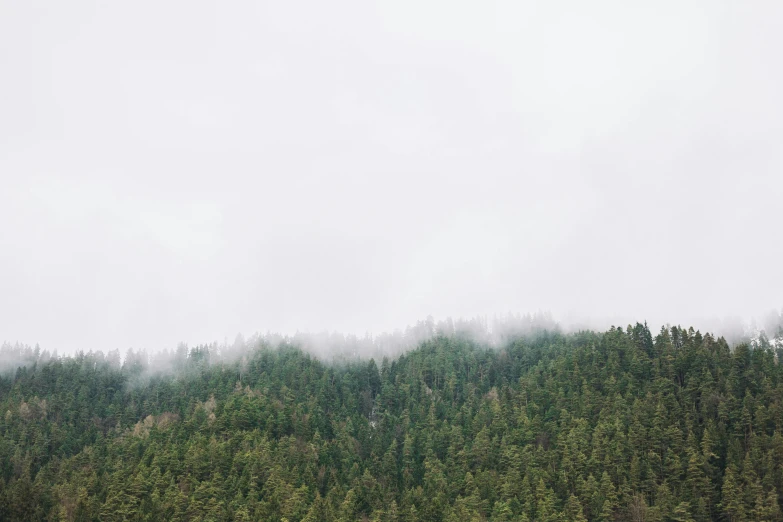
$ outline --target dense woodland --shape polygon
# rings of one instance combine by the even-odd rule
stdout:
[[[181,350],[164,373],[139,355],[82,354],[62,358],[18,353],[29,360],[23,367],[7,369],[0,379],[0,521],[358,521],[408,522],[453,521],[780,521],[783,490],[783,374],[777,349],[765,342],[731,347],[724,340],[674,326],[653,335],[644,324],[600,332],[541,332],[492,349],[458,336],[437,336],[398,358],[327,364],[296,347],[259,345],[232,360],[219,356],[215,346]]]

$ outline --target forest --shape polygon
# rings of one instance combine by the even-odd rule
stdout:
[[[256,343],[237,357],[224,357],[214,345],[179,350],[164,370],[145,355],[92,352],[57,358],[25,347],[4,345],[4,359],[19,361],[0,374],[0,521],[370,521],[375,522],[782,521],[783,486],[783,350],[767,341],[730,345],[725,339],[688,328],[666,327],[653,334],[645,323],[601,332],[543,330],[493,347],[461,335],[437,335],[394,357],[326,361],[293,344]]]

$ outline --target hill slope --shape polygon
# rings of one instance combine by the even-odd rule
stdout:
[[[460,338],[436,338],[393,361],[359,361],[343,366],[326,365],[295,348],[259,347],[234,363],[212,362],[209,348],[180,354],[170,373],[154,374],[146,362],[130,356],[122,363],[99,354],[38,361],[0,377],[0,520],[143,520],[434,521],[783,520],[779,505],[783,491],[783,373],[771,348],[741,345],[731,350],[725,341],[682,328],[663,330],[654,338],[644,325],[598,333],[544,333],[493,351]]]

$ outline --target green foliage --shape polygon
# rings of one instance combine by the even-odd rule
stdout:
[[[161,373],[140,354],[129,353],[121,365],[119,354],[84,354],[63,358],[42,358],[36,353],[16,371],[0,375],[0,520],[127,521],[253,521],[257,520],[414,522],[451,521],[780,521],[783,486],[783,373],[771,348],[741,345],[731,350],[724,340],[677,327],[652,335],[645,325],[568,335],[546,332],[491,350],[458,337],[436,337],[397,359],[328,365],[293,347],[260,347],[232,359],[213,346],[178,351],[168,373]]]

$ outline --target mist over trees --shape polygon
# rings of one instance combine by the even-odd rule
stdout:
[[[123,360],[130,360],[144,368],[146,373],[165,373],[181,368],[184,360],[192,353],[203,354],[209,361],[224,363],[238,361],[259,347],[295,347],[326,362],[333,363],[345,363],[359,358],[380,360],[386,357],[394,358],[436,336],[458,336],[489,346],[498,346],[523,336],[527,336],[543,331],[557,331],[561,328],[549,313],[541,312],[533,314],[509,314],[502,316],[461,319],[448,318],[436,322],[431,316],[404,329],[373,335],[358,336],[332,332],[299,332],[288,336],[275,333],[255,334],[246,338],[240,334],[231,342],[201,344],[192,349],[181,343],[175,348],[150,351],[129,349],[123,354],[117,348],[87,353],[97,360],[105,360],[116,366],[121,364]],[[57,352],[52,353],[37,346],[33,347],[18,343],[5,342],[0,347],[0,371],[13,370],[18,366],[31,365],[58,357]]]
[[[499,348],[517,340],[546,332],[574,333],[586,330],[601,330],[595,326],[596,322],[578,322],[562,325],[548,311],[528,314],[508,314],[494,317],[480,316],[467,319],[450,317],[437,321],[431,316],[405,328],[373,335],[360,336],[335,332],[317,332],[299,331],[292,335],[284,335],[276,333],[254,334],[246,338],[240,334],[231,342],[201,344],[192,349],[182,342],[175,349],[145,350],[128,349],[124,354],[117,347],[104,351],[86,352],[97,360],[105,360],[116,367],[128,358],[145,369],[145,374],[166,373],[182,367],[182,362],[191,352],[205,354],[209,361],[224,363],[240,361],[258,348],[295,347],[325,362],[342,364],[359,359],[381,360],[385,357],[394,358],[417,347],[422,343],[435,337],[461,337],[485,346]],[[760,320],[743,321],[739,319],[715,321],[720,335],[731,345],[746,343],[756,346],[768,346],[774,349],[783,347],[783,312],[771,311]],[[0,372],[45,362],[58,357],[58,353],[18,343],[4,342],[0,347]]]
[[[3,360],[25,363],[0,375],[0,520],[119,521],[123,520],[454,521],[524,521],[633,520],[637,521],[780,520],[783,489],[783,371],[778,363],[783,347],[765,334],[733,348],[722,338],[679,327],[663,328],[654,335],[646,325],[569,333],[541,328],[522,336],[495,331],[496,344],[474,338],[457,328],[425,321],[419,325],[429,337],[407,352],[398,343],[376,344],[396,357],[355,358],[360,342],[347,343],[343,354],[326,363],[292,342],[239,338],[230,346],[181,347],[156,359],[140,352],[83,353],[60,358],[39,350],[4,345]]]

